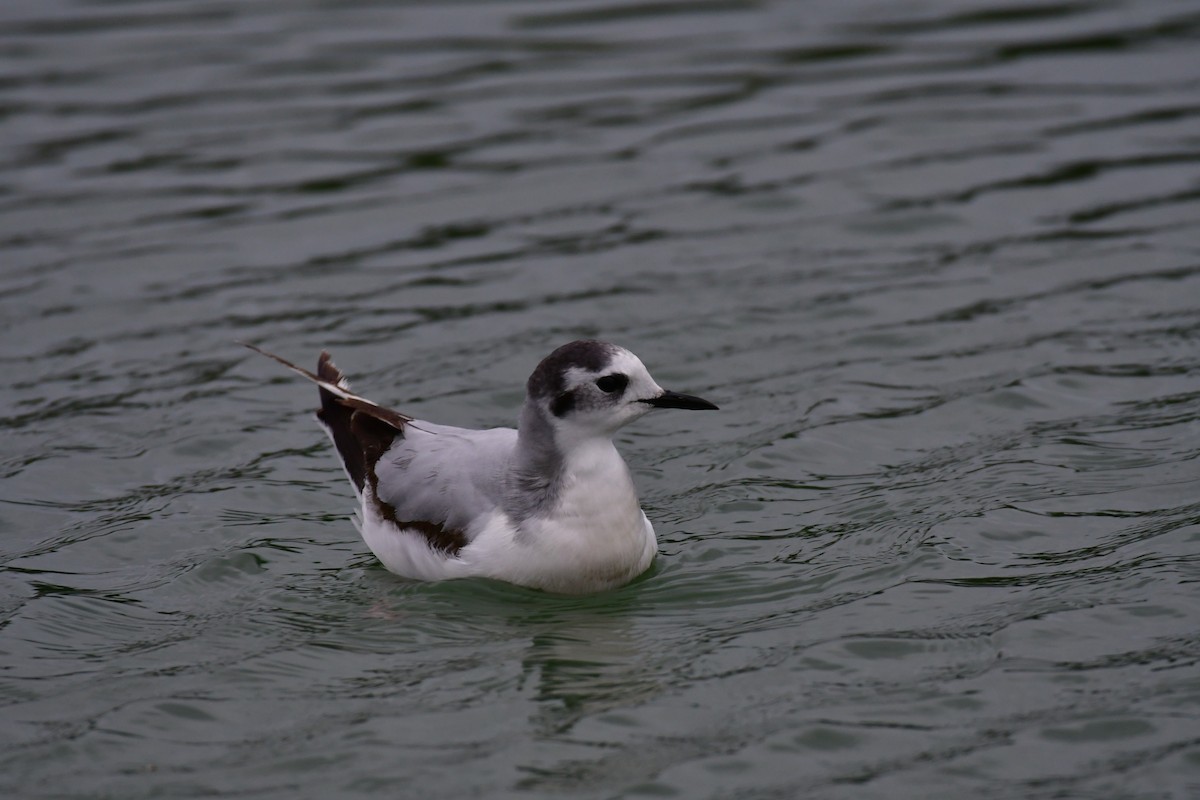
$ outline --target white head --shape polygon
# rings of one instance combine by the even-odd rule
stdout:
[[[638,357],[628,350],[612,344],[593,340],[578,340],[562,346],[541,361],[527,382],[527,404],[534,404],[549,421],[560,441],[567,432],[572,439],[594,436],[611,436],[618,429],[656,408],[717,409],[715,405],[700,398],[667,391],[656,383]]]

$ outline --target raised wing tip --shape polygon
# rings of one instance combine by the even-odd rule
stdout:
[[[413,418],[375,403],[350,391],[349,384],[344,375],[333,363],[329,352],[323,349],[318,359],[318,373],[315,374],[279,356],[246,342],[237,342],[248,348],[279,363],[285,367],[307,378],[329,393],[335,401],[351,409],[363,412],[399,430]]]
[[[346,390],[349,390],[349,383],[344,374],[335,365],[330,354],[327,350],[322,350],[318,357],[317,374],[320,379],[326,381]]]
[[[247,348],[264,356],[273,360],[287,368],[317,383],[324,383],[323,379],[311,372],[277,355],[267,351],[251,343],[238,341],[238,343]]]

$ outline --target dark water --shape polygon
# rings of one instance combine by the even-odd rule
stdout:
[[[1200,795],[1200,12],[1186,2],[620,2],[456,3],[7,0],[0,7],[0,557],[0,792],[21,798],[273,797],[1186,798]],[[511,424],[528,370],[555,345],[587,334],[636,350],[663,384],[713,398],[720,415],[655,415],[619,437],[662,543],[654,573],[618,593],[568,600],[490,583],[409,584],[380,569],[357,536],[345,478],[309,415],[315,392],[232,343],[249,339],[307,363],[328,346],[364,393],[433,420],[466,425]]]

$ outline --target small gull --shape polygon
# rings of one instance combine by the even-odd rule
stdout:
[[[615,345],[591,339],[564,344],[542,360],[529,378],[517,428],[467,429],[429,423],[381,406],[354,393],[326,351],[320,354],[315,374],[251,345],[245,345],[317,383],[322,407],[315,414],[333,442],[361,503],[359,528],[366,543],[386,568],[404,577],[427,581],[469,577],[486,577],[557,593],[582,594],[623,586],[648,568],[658,548],[653,527],[640,507],[629,470],[611,440],[617,430],[657,408],[718,409],[710,401],[660,388],[635,354]]]

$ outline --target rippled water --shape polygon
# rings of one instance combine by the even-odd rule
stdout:
[[[0,396],[0,790],[17,798],[257,797],[1180,798],[1200,796],[1200,58],[1200,11],[1181,2],[666,2],[450,3],[8,0],[0,7],[0,352],[7,386]],[[352,493],[310,414],[315,392],[232,343],[244,338],[306,362],[328,346],[364,393],[438,422],[511,425],[529,369],[555,345],[587,334],[634,348],[663,383],[717,400],[720,415],[654,415],[619,437],[662,544],[653,572],[621,592],[570,600],[485,582],[409,584],[380,569],[348,520]]]

